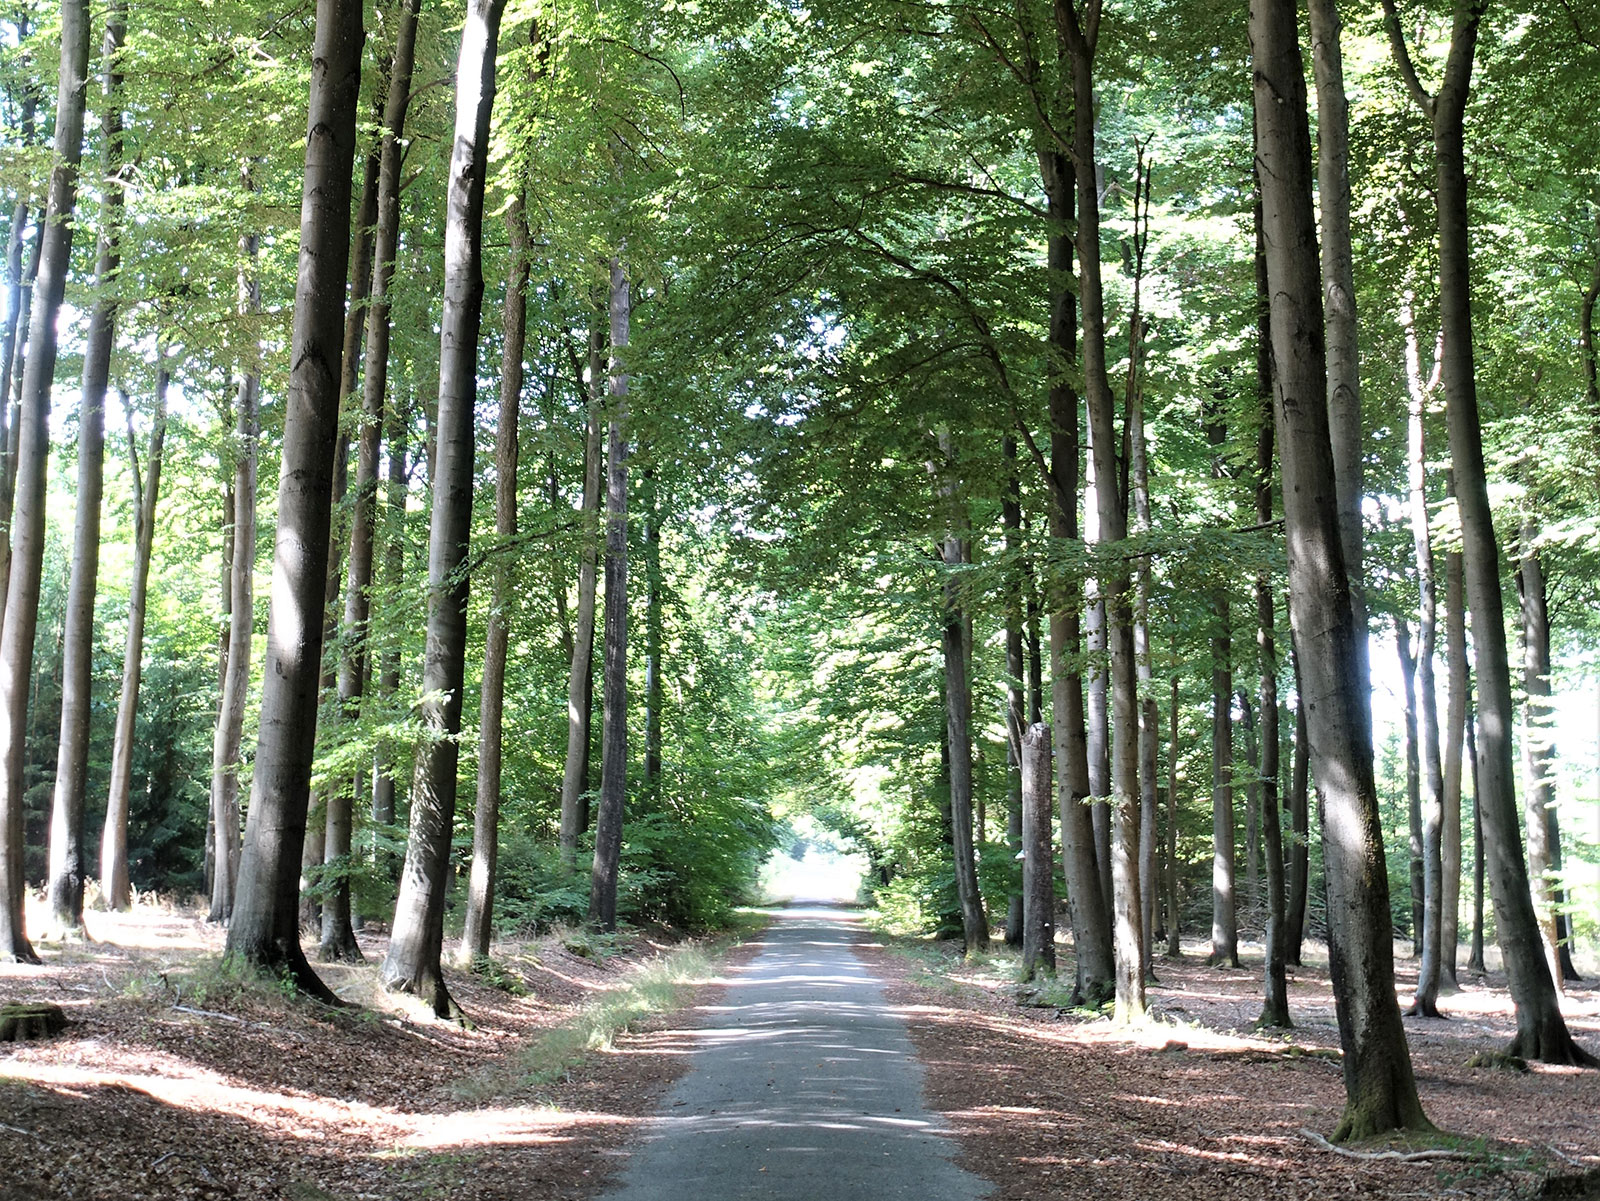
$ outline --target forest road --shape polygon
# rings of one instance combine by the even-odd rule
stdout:
[[[690,1069],[666,1099],[608,1201],[978,1201],[990,1186],[950,1162],[954,1147],[922,1100],[923,1071],[907,1034],[905,1019],[886,1002],[881,984],[850,947],[864,936],[849,909],[806,901],[782,910],[761,938],[759,956],[735,973],[706,1024],[695,1030]]]

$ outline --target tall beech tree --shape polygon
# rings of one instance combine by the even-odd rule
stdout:
[[[504,0],[468,0],[456,77],[455,134],[447,193],[444,310],[442,315],[433,514],[430,522],[427,637],[421,714],[425,732],[413,776],[408,840],[390,945],[381,973],[386,989],[415,993],[443,1018],[453,1009],[441,967],[444,914],[450,867],[450,840],[455,811],[467,629],[468,576],[464,569],[471,530],[478,350],[482,303],[482,223],[491,116],[496,88],[496,58]]]
[[[126,909],[131,902],[128,855],[128,822],[131,799],[136,722],[142,678],[149,573],[153,555],[156,513],[165,454],[168,394],[171,378],[171,365],[165,344],[157,344],[152,424],[145,471],[142,479],[137,446],[129,414],[128,444],[134,493],[135,543],[122,676],[115,720],[105,823],[101,847],[101,891],[107,906],[115,910]]]
[[[602,930],[615,930],[617,921],[617,893],[627,780],[627,649],[629,616],[627,600],[628,558],[627,532],[629,401],[628,353],[632,292],[620,254],[609,262],[609,307],[610,361],[607,382],[607,468],[605,510],[606,518],[601,783],[595,830],[595,851],[591,871],[588,919]]]
[[[1387,883],[1373,767],[1369,705],[1359,673],[1359,638],[1333,498],[1337,493],[1328,423],[1321,287],[1312,196],[1312,164],[1296,6],[1291,0],[1251,0],[1249,25],[1272,346],[1274,411],[1282,474],[1289,571],[1291,621],[1307,713],[1313,769],[1323,801],[1331,967],[1338,1013],[1347,1101],[1334,1141],[1365,1138],[1392,1129],[1431,1129],[1419,1102],[1395,992]]]
[[[474,817],[473,850],[461,951],[463,960],[488,955],[491,940],[499,828],[504,694],[514,575],[507,551],[517,534],[518,434],[526,329],[529,233],[521,195],[512,195],[505,215],[510,247],[510,262],[504,306],[504,333],[498,418],[495,441],[495,534],[502,544],[492,574],[492,600],[487,624],[480,693],[479,748]]]
[[[87,0],[62,0],[60,53],[54,155],[40,245],[39,266],[22,383],[15,466],[16,485],[11,535],[12,557],[5,598],[4,629],[0,633],[0,960],[38,962],[25,932],[23,910],[24,769],[31,683],[44,554],[46,489],[49,452],[48,419],[57,352],[57,322],[71,260],[88,82],[90,24]]]
[[[102,46],[101,135],[104,160],[103,193],[95,275],[95,295],[86,342],[79,418],[77,504],[63,646],[61,724],[50,836],[49,897],[51,926],[62,934],[82,932],[83,898],[87,872],[83,826],[89,759],[91,688],[95,601],[97,593],[105,435],[105,403],[116,333],[121,214],[123,209],[122,152],[122,48],[126,38],[127,0],[114,0],[107,14]]]
[[[290,976],[299,988],[332,1002],[333,994],[311,969],[299,941],[299,883],[314,751],[337,435],[346,284],[350,249],[350,199],[363,39],[362,6],[357,0],[317,0],[300,229],[300,249],[291,341],[291,365],[285,417],[266,660],[252,791],[235,904],[226,945],[226,956]]]
[[[1489,0],[1454,0],[1448,53],[1438,91],[1427,91],[1413,61],[1394,0],[1382,0],[1393,57],[1411,97],[1431,127],[1434,156],[1442,340],[1441,377],[1446,396],[1447,426],[1462,538],[1463,567],[1477,669],[1478,776],[1475,791],[1483,830],[1496,929],[1517,1014],[1517,1033],[1512,1045],[1517,1054],[1551,1063],[1595,1065],[1596,1059],[1573,1041],[1560,1010],[1558,992],[1542,948],[1518,826],[1512,744],[1514,722],[1500,577],[1500,553],[1489,500],[1476,383],[1471,310],[1470,253],[1464,122],[1478,31]]]

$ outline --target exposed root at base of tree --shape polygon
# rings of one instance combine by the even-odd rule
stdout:
[[[1395,1150],[1375,1151],[1360,1151],[1338,1145],[1309,1129],[1302,1127],[1297,1132],[1323,1149],[1346,1158],[1365,1161],[1392,1160],[1403,1162],[1417,1162],[1429,1160],[1469,1160],[1477,1158],[1475,1154],[1464,1151],[1448,1149],[1429,1149],[1413,1152],[1403,1152]]]

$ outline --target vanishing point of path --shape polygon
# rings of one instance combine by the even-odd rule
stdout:
[[[808,903],[781,911],[762,937],[760,955],[735,973],[708,1023],[695,1031],[690,1070],[667,1096],[609,1201],[977,1201],[988,1185],[950,1162],[951,1145],[922,1100],[923,1071],[908,1037],[905,1020],[886,1003],[881,984],[849,946],[861,936],[847,909]]]

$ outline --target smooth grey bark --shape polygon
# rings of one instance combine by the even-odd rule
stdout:
[[[1230,608],[1227,592],[1218,590],[1213,597],[1214,628],[1212,640],[1212,815],[1213,819],[1211,964],[1238,967],[1234,847],[1232,686]]]
[[[529,234],[521,195],[512,196],[505,216],[511,256],[503,315],[503,345],[499,407],[495,444],[495,531],[502,548],[493,568],[491,605],[486,630],[480,694],[479,752],[475,799],[473,848],[461,949],[464,963],[489,954],[498,856],[505,680],[515,579],[507,552],[517,534],[518,433],[526,328]]]
[[[478,357],[482,302],[482,222],[499,30],[506,0],[468,0],[456,74],[454,138],[447,195],[443,310],[441,318],[437,436],[428,565],[428,613],[420,714],[425,731],[413,772],[408,839],[389,949],[380,972],[385,989],[414,993],[443,1018],[455,1008],[444,981],[441,961],[445,902],[450,880],[450,842],[455,813],[466,645],[469,578],[465,569],[471,529]]]
[[[1386,871],[1373,767],[1370,708],[1359,670],[1359,630],[1333,501],[1337,489],[1328,424],[1322,306],[1303,66],[1294,0],[1252,0],[1249,21],[1260,185],[1270,307],[1274,412],[1282,474],[1292,627],[1307,715],[1314,774],[1322,796],[1332,978],[1339,1023],[1347,1101],[1334,1140],[1362,1139],[1392,1129],[1431,1129],[1418,1098],[1395,991]]]
[[[1408,1014],[1436,1017],[1442,967],[1442,839],[1444,792],[1434,668],[1437,622],[1435,567],[1427,505],[1424,412],[1434,381],[1424,382],[1410,295],[1404,297],[1400,317],[1405,330],[1405,354],[1408,389],[1408,494],[1419,595],[1415,688],[1417,699],[1417,734],[1420,771],[1418,792],[1422,861],[1423,896],[1418,983]]]
[[[1421,801],[1421,776],[1416,693],[1416,658],[1412,645],[1410,627],[1403,614],[1396,614],[1394,620],[1404,699],[1403,739],[1409,844],[1408,862],[1413,956],[1420,953],[1424,895]]]
[[[382,586],[391,596],[403,582],[406,544],[406,507],[408,492],[408,439],[407,416],[401,404],[387,404],[384,549],[381,566]],[[379,847],[378,840],[396,821],[396,779],[388,758],[380,748],[374,762],[371,804],[374,827],[374,862],[389,879],[395,875],[395,856]],[[382,703],[390,704],[398,691],[401,678],[401,656],[397,639],[387,638],[378,654],[377,695]]]
[[[1041,968],[1053,976],[1056,966],[1054,939],[1054,911],[1051,782],[1051,733],[1043,724],[1030,724],[1021,740],[1022,811],[1023,897],[1022,979],[1031,980]]]
[[[234,910],[226,946],[226,957],[289,976],[300,989],[331,1002],[334,996],[311,968],[299,940],[299,885],[314,749],[331,526],[334,450],[337,445],[343,324],[350,248],[350,198],[362,45],[362,5],[354,0],[317,0],[301,219],[301,235],[282,452],[267,647],[252,791]]]
[[[1098,572],[1105,608],[1111,714],[1109,790],[1109,874],[1102,863],[1102,887],[1109,875],[1114,947],[1115,1019],[1121,1023],[1144,1019],[1146,965],[1139,874],[1140,796],[1138,769],[1139,716],[1132,594],[1129,564],[1122,548],[1128,537],[1128,510],[1117,449],[1114,406],[1106,360],[1105,317],[1100,258],[1100,220],[1094,121],[1093,73],[1101,24],[1101,0],[1084,0],[1081,20],[1075,3],[1056,5],[1056,21],[1072,61],[1074,129],[1073,155],[1078,203],[1076,230],[1082,336],[1082,362],[1100,541],[1110,548],[1110,558]]]
[[[1459,929],[1460,881],[1462,862],[1462,779],[1465,730],[1470,702],[1470,689],[1466,650],[1466,621],[1461,556],[1452,548],[1445,553],[1447,703],[1442,762],[1441,893],[1440,988],[1452,991],[1458,989],[1457,972]],[[1453,498],[1454,489],[1452,480],[1448,488]]]
[[[1362,448],[1363,432],[1358,325],[1353,274],[1349,164],[1348,106],[1342,66],[1341,25],[1337,0],[1307,0],[1317,109],[1317,195],[1320,208],[1321,258],[1327,364],[1326,394],[1334,462],[1340,535],[1357,619],[1360,679],[1371,681],[1361,505],[1363,491]]]
[[[562,861],[569,871],[575,866],[578,843],[588,824],[588,807],[585,801],[589,756],[599,532],[598,528],[603,454],[601,413],[606,331],[597,314],[592,320],[588,340],[588,388],[574,356],[574,376],[587,407],[582,501],[580,508],[582,548],[580,554],[576,616],[568,684],[568,737],[561,795],[559,849]]]
[[[1478,778],[1478,758],[1476,744],[1476,717],[1469,712],[1466,731],[1467,762],[1471,765],[1473,792],[1474,868],[1473,891],[1473,916],[1468,968],[1484,974],[1487,970],[1484,956],[1485,940],[1485,892],[1486,860],[1481,809],[1479,801]]]
[[[222,692],[213,740],[210,809],[212,884],[208,922],[229,922],[235,901],[240,857],[240,776],[244,718],[250,683],[254,621],[254,573],[257,544],[257,493],[258,489],[260,363],[253,357],[241,369],[237,392],[233,482],[231,490],[230,539],[232,546],[226,583],[228,626],[224,639]],[[247,265],[239,275],[239,305],[244,314],[255,314],[260,309],[260,286],[253,267],[259,254],[260,237],[252,233],[240,241]],[[245,189],[254,189],[249,167],[241,173]]]
[[[588,920],[605,931],[615,930],[618,877],[627,785],[627,702],[628,576],[627,517],[629,411],[627,358],[631,309],[630,284],[619,255],[609,263],[610,368],[608,374],[608,444],[606,494],[605,599],[603,645],[603,687],[601,784],[596,816],[595,847],[590,884]]]
[[[25,931],[23,912],[24,767],[34,644],[42,579],[49,444],[48,421],[57,350],[56,325],[70,265],[85,114],[90,32],[87,0],[62,0],[60,57],[54,156],[40,250],[40,264],[22,384],[15,471],[16,486],[11,534],[12,559],[5,600],[4,629],[0,633],[0,961],[39,962]]]
[[[966,956],[971,957],[988,946],[989,930],[978,880],[973,838],[973,766],[971,732],[971,694],[969,690],[967,635],[960,593],[959,571],[971,554],[961,534],[968,532],[964,501],[959,498],[954,451],[947,434],[940,437],[945,460],[941,474],[946,477],[938,491],[948,516],[949,530],[941,547],[945,569],[942,587],[941,638],[944,674],[945,726],[953,865]]]
[[[1288,799],[1292,836],[1291,852],[1288,858],[1289,892],[1285,957],[1287,964],[1301,966],[1304,937],[1308,921],[1309,869],[1309,746],[1304,697],[1300,690],[1298,660],[1295,662],[1296,698],[1290,792]]]
[[[1169,719],[1170,723],[1166,815],[1166,909],[1167,933],[1166,957],[1173,959],[1181,958],[1180,876],[1177,860],[1178,775],[1180,712],[1180,679],[1174,675],[1170,681]]]
[[[662,707],[664,699],[662,672],[663,635],[662,578],[660,560],[661,522],[658,485],[654,462],[647,462],[642,474],[641,499],[644,517],[642,535],[645,583],[645,740],[643,761],[645,790],[651,792],[658,788],[662,769]]]
[[[22,364],[22,345],[28,337],[27,313],[31,307],[32,288],[38,263],[39,230],[37,221],[31,251],[27,256],[28,270],[23,269],[32,196],[29,186],[19,189],[11,217],[6,256],[7,299],[5,324],[0,330],[0,597],[6,592],[10,559],[10,525],[14,498],[15,470],[14,444],[17,428],[11,399]],[[19,143],[30,148],[36,140],[37,89],[29,85],[23,89],[18,122]],[[29,23],[25,10],[15,19],[18,44],[27,40]]]
[[[352,721],[361,715],[369,667],[370,624],[376,524],[376,498],[389,364],[391,289],[399,243],[401,170],[405,118],[409,106],[420,0],[406,0],[397,7],[399,20],[376,152],[369,157],[367,182],[363,194],[363,214],[371,192],[374,227],[369,239],[362,230],[354,272],[368,271],[364,320],[364,337],[361,408],[357,436],[357,466],[352,498],[343,621],[344,633],[337,678],[340,720]],[[355,799],[362,780],[358,773],[344,783],[336,783],[328,796],[323,854],[323,897],[319,960],[362,962],[352,922],[350,878]],[[352,387],[356,366],[354,349],[347,341],[341,388]],[[347,336],[353,323],[347,314]]]
[[[1462,533],[1464,578],[1471,615],[1477,682],[1479,738],[1476,794],[1486,841],[1487,864],[1499,940],[1518,1021],[1514,1053],[1549,1063],[1595,1065],[1596,1058],[1575,1043],[1560,1011],[1558,990],[1543,952],[1518,828],[1512,746],[1514,720],[1500,578],[1500,555],[1489,500],[1476,388],[1471,313],[1470,244],[1464,127],[1476,41],[1488,0],[1455,0],[1449,49],[1439,90],[1431,95],[1422,84],[1408,50],[1394,0],[1382,0],[1393,55],[1407,89],[1430,124],[1433,137],[1443,339],[1442,380],[1446,396],[1447,425]]]
[[[1554,981],[1559,989],[1563,979],[1560,927],[1551,875],[1561,867],[1559,837],[1555,833],[1555,758],[1552,737],[1550,633],[1544,565],[1538,549],[1538,525],[1530,516],[1524,518],[1520,532],[1520,558],[1517,577],[1523,657],[1524,704],[1522,745],[1528,866],[1532,895],[1544,952]]]
[[[95,295],[85,346],[79,422],[77,497],[70,579],[62,641],[62,700],[56,777],[50,829],[48,898],[53,929],[64,936],[83,934],[83,895],[88,872],[83,829],[88,770],[95,598],[97,593],[105,435],[105,404],[112,355],[115,347],[123,192],[121,179],[123,127],[120,95],[123,77],[120,55],[126,36],[127,0],[111,0],[102,41],[101,134],[104,161],[103,196],[94,283]]]
[[[1008,434],[1002,440],[1002,455],[1007,471],[1001,506],[1007,564],[1005,602],[1007,778],[1006,844],[1013,858],[1023,854],[1024,814],[1022,743],[1028,724],[1025,689],[1023,587],[1024,569],[1018,558],[1022,553],[1022,521],[1016,439]],[[1024,945],[1025,896],[1026,881],[1009,895],[1004,933],[1007,945]]]
[[[126,909],[131,903],[128,856],[128,826],[136,716],[142,677],[142,656],[149,572],[152,558],[155,522],[167,424],[167,396],[171,376],[165,345],[158,345],[152,426],[145,477],[141,479],[130,411],[128,437],[134,487],[135,536],[134,568],[130,585],[128,621],[121,686],[114,726],[106,816],[101,849],[101,889],[109,909]]]

